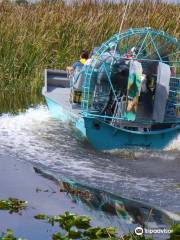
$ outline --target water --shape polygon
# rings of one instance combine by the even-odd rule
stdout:
[[[24,113],[12,116],[4,113],[0,118],[0,153],[12,155],[24,161],[31,162],[37,166],[49,171],[58,178],[66,178],[71,179],[78,183],[83,184],[113,193],[128,198],[134,199],[178,213],[180,213],[180,190],[178,186],[180,182],[180,135],[163,151],[145,151],[141,150],[133,151],[122,150],[111,153],[101,153],[96,151],[86,142],[75,138],[73,132],[70,128],[57,121],[52,119],[44,105],[37,108],[31,108]]]

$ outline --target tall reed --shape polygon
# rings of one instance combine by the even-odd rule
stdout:
[[[93,47],[98,45],[118,31],[124,10],[125,5],[123,2],[117,3],[98,3],[94,0],[72,1],[71,4],[66,4],[62,1],[54,1],[50,3],[46,1],[39,2],[35,4],[21,5],[5,2],[0,3],[0,112],[8,111],[7,105],[11,109],[20,109],[24,102],[25,108],[29,104],[41,101],[40,94],[41,96],[42,78],[42,72],[44,68],[64,68],[78,58],[81,49],[86,48],[90,50]],[[180,34],[180,6],[159,1],[148,0],[140,1],[133,1],[130,6],[123,26],[123,30],[133,27],[140,27],[149,26],[154,28],[163,30],[179,38]]]

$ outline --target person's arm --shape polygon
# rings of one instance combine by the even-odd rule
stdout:
[[[69,73],[67,74],[71,74],[74,70],[75,69],[71,66],[67,66],[66,69],[66,71]]]

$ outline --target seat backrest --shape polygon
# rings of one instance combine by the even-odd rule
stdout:
[[[158,66],[157,82],[156,85],[155,96],[153,110],[153,120],[157,122],[162,122],[164,121],[166,106],[169,94],[169,86],[171,73],[170,68],[170,66],[164,63],[160,62]]]

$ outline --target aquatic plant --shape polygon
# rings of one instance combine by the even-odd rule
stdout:
[[[129,235],[124,235],[122,239],[123,240],[153,240],[154,238],[144,236],[144,235],[137,236],[136,234],[127,234]]]
[[[65,233],[63,236],[62,232],[56,232],[52,237],[53,240],[80,239],[109,239],[117,239],[116,236],[116,232],[115,228],[111,227],[104,228],[98,227],[92,227],[90,223],[91,219],[89,217],[85,216],[79,216],[75,214],[68,212],[63,213],[65,214],[50,217],[43,214],[36,215],[34,219],[39,219],[43,220],[47,219],[49,223],[54,227],[55,223],[59,225],[60,229],[65,231]]]
[[[61,230],[53,234],[52,239],[53,240],[63,240],[80,239],[84,240],[107,239],[116,240],[120,239],[127,240],[153,240],[152,238],[143,236],[138,236],[133,233],[130,233],[125,235],[121,237],[117,235],[116,230],[114,227],[105,227],[105,228],[97,226],[96,227],[92,227],[90,221],[91,223],[91,219],[87,216],[79,216],[75,214],[68,212],[63,213],[65,214],[54,216],[48,216],[44,214],[39,214],[33,217],[36,219],[41,220],[46,220],[53,226],[56,224],[58,224]]]
[[[42,72],[44,68],[64,68],[78,58],[82,48],[86,48],[90,50],[95,46],[97,46],[118,31],[124,10],[124,2],[112,3],[84,0],[73,1],[68,5],[62,0],[58,1],[42,1],[32,4],[17,4],[3,0],[0,4],[0,97],[0,112],[17,111],[27,107],[31,104],[42,102],[41,93],[41,89],[43,81]],[[164,30],[178,38],[180,34],[179,16],[180,6],[176,4],[172,4],[160,1],[146,0],[142,1],[136,0],[130,6],[123,26],[123,30],[133,27],[142,27],[146,26]]]
[[[14,235],[12,230],[11,229],[7,229],[7,231],[6,232],[1,234],[0,239],[1,240],[24,240],[26,239],[20,238],[16,238]]]
[[[52,226],[58,225],[59,227],[59,231],[55,232],[52,236],[51,240],[70,240],[74,239],[85,240],[92,240],[99,239],[104,240],[102,239],[113,240],[153,240],[154,238],[143,236],[145,235],[139,236],[138,236],[134,233],[132,233],[126,234],[122,236],[118,236],[114,227],[105,227],[105,228],[97,226],[93,227],[91,225],[91,218],[87,216],[80,216],[73,213],[67,212],[63,214],[54,216],[49,216],[45,214],[38,214],[34,216],[35,219],[40,220],[46,220]],[[9,228],[5,233],[1,233],[1,230],[0,233],[0,240],[24,240],[26,239],[18,238],[14,237],[13,231]],[[171,227],[173,231],[170,236],[169,240],[178,240],[180,235],[180,224],[176,224]]]
[[[10,214],[11,213],[19,213],[19,212],[27,207],[27,201],[20,200],[16,198],[10,198],[6,200],[0,200],[0,210],[8,210]]]
[[[170,236],[169,240],[179,240],[180,238],[180,224],[174,224],[174,226],[173,224],[171,228],[172,232],[170,235]]]
[[[72,239],[101,239],[117,239],[116,236],[116,232],[115,228],[111,227],[104,228],[98,227],[92,227],[90,223],[91,219],[87,216],[79,216],[75,214],[69,212],[65,212],[64,214],[56,216],[52,216],[50,217],[43,214],[36,215],[34,219],[48,220],[48,221],[53,227],[56,223],[57,224],[59,225],[60,229],[65,231],[65,233],[63,236],[62,232],[56,232],[52,237],[53,240]]]

